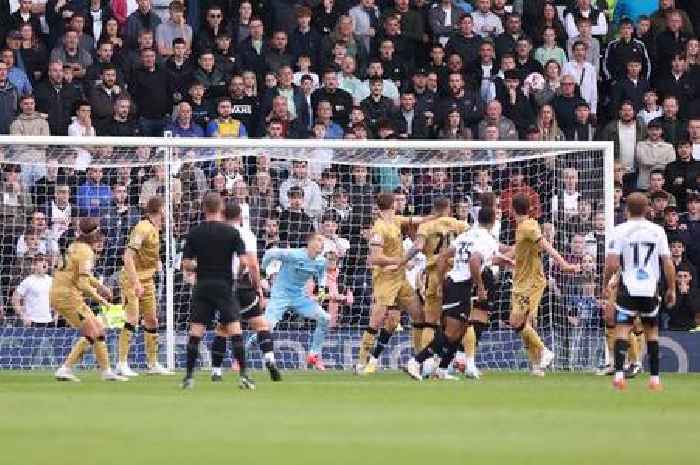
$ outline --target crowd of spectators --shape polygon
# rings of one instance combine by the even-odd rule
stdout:
[[[232,138],[507,140],[574,141],[614,141],[616,222],[624,220],[624,197],[633,191],[648,191],[653,210],[652,219],[666,228],[678,274],[678,304],[665,312],[664,324],[675,329],[694,329],[700,309],[697,268],[700,264],[700,60],[699,21],[692,1],[662,0],[653,15],[611,22],[605,0],[548,1],[462,0],[307,0],[172,1],[164,18],[154,10],[151,1],[13,0],[0,5],[0,135],[157,136]],[[198,162],[184,158],[171,182],[178,238],[196,218],[197,202],[204,190],[215,189],[243,204],[245,220],[259,236],[261,250],[275,244],[300,245],[306,232],[319,227],[333,244],[342,235],[348,246],[334,251],[349,272],[343,284],[362,300],[371,286],[364,260],[374,194],[380,190],[396,191],[401,213],[426,213],[436,198],[447,194],[459,215],[472,220],[481,191],[498,193],[502,215],[501,240],[513,236],[509,198],[526,190],[533,200],[533,214],[570,261],[581,262],[586,273],[568,281],[552,274],[551,293],[566,302],[564,319],[575,326],[597,305],[604,224],[603,206],[592,199],[600,197],[602,160],[570,159],[565,166],[542,162],[497,165],[476,169],[399,169],[332,165],[333,152],[314,151],[309,163],[282,164],[266,156],[243,158],[224,154],[219,161]],[[100,168],[115,156],[110,148],[62,150],[27,149],[22,155],[25,165],[3,163],[0,205],[3,302],[7,300],[22,271],[22,257],[38,252],[59,260],[61,246],[74,234],[73,217],[101,216],[109,239],[100,260],[108,277],[117,269],[126,233],[150,195],[163,195],[166,176],[162,167],[149,165],[156,151],[140,147],[128,156],[138,167]],[[362,321],[361,312],[349,312],[356,323]]]

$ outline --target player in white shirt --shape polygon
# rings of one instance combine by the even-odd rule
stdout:
[[[47,258],[43,254],[38,254],[33,258],[32,267],[32,274],[25,278],[19,285],[13,295],[12,300],[13,305],[18,316],[22,319],[24,326],[31,327],[44,327],[50,325],[54,320],[50,307],[49,297],[52,281],[51,276],[47,274],[48,262]]]
[[[224,211],[224,218],[227,223],[237,229],[245,245],[247,266],[243,265],[239,257],[235,256],[232,265],[235,282],[235,293],[239,303],[241,319],[247,321],[250,329],[256,331],[255,339],[262,353],[265,365],[268,370],[273,381],[281,381],[281,375],[276,365],[274,354],[274,344],[270,326],[263,314],[263,296],[260,283],[260,271],[257,256],[257,240],[253,232],[243,224],[242,211],[239,204],[232,202],[227,202]],[[222,380],[222,368],[223,356],[226,351],[226,338],[217,336],[212,343],[212,381],[217,382]]]
[[[448,249],[441,253],[439,263],[446,265],[450,258],[454,258],[452,269],[448,272],[443,286],[442,323],[441,331],[437,331],[431,343],[407,363],[406,372],[416,380],[422,379],[420,364],[438,354],[441,358],[437,374],[439,379],[457,379],[448,374],[447,368],[452,361],[464,335],[471,308],[472,287],[476,286],[477,293],[479,300],[487,300],[487,292],[481,277],[484,267],[494,264],[507,263],[508,259],[499,255],[499,242],[490,232],[495,220],[495,210],[490,206],[482,206],[478,216],[478,226],[459,235]]]
[[[671,259],[667,237],[663,229],[645,218],[648,207],[648,199],[643,193],[634,193],[627,198],[628,220],[615,228],[607,246],[604,280],[604,289],[608,292],[610,280],[620,271],[615,309],[616,333],[614,356],[615,372],[613,384],[616,389],[625,390],[624,363],[628,347],[628,335],[637,316],[641,318],[646,336],[650,375],[649,388],[653,390],[662,390],[659,378],[659,352],[658,333],[659,289],[662,267],[667,287],[665,298],[667,305],[672,306],[676,303],[675,268]]]

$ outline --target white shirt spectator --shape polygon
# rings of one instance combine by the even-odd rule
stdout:
[[[606,37],[608,29],[606,15],[601,11],[598,15],[597,24],[592,24],[591,35]],[[579,33],[573,13],[568,13],[565,18],[565,27],[568,38],[571,39],[578,37]],[[581,12],[582,16],[587,17],[594,10],[590,9],[587,13]]]
[[[502,23],[500,18],[492,12],[483,13],[479,10],[476,10],[471,13],[474,25],[473,27],[474,33],[478,34],[484,38],[489,37],[493,38],[503,33],[504,31]]]
[[[317,216],[321,214],[323,207],[323,199],[321,190],[318,184],[310,179],[301,180],[291,177],[290,177],[281,184],[279,193],[280,197],[280,204],[283,209],[288,209],[290,204],[288,194],[290,188],[294,186],[298,186],[302,188],[304,192],[304,209],[309,216]]]
[[[35,323],[49,323],[53,321],[49,300],[49,296],[52,282],[52,278],[47,274],[32,274],[24,279],[16,289],[16,293],[23,300],[22,311],[22,316],[25,321],[29,321]]]
[[[47,231],[38,241],[38,252],[47,256],[54,256],[58,255],[59,251],[58,243],[51,232]],[[29,250],[25,240],[25,236],[23,233],[18,239],[16,249],[16,255],[19,257],[24,257]]]
[[[579,63],[575,61],[570,61],[564,64],[562,71],[562,76],[569,74],[574,77],[575,81],[579,84],[581,96],[590,106],[592,114],[596,114],[598,95],[598,90],[597,83],[598,77],[595,67],[590,63],[586,61]]]
[[[395,83],[388,79],[383,79],[383,96],[391,99],[397,107],[400,101],[400,96],[399,91]],[[354,94],[352,95],[354,100],[358,103],[363,101],[366,98],[370,96],[370,91],[369,80],[364,80]]]

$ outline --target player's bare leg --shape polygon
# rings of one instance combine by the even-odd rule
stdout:
[[[369,324],[362,336],[358,358],[355,367],[355,373],[361,373],[368,361],[370,353],[374,346],[376,337],[379,329],[383,323],[387,313],[388,308],[375,302],[372,304]]]
[[[544,345],[533,325],[533,318],[528,314],[524,314],[520,312],[511,312],[510,319],[510,324],[513,329],[520,334],[525,348],[528,354],[528,358],[531,364],[533,376],[544,376],[544,369],[551,364],[554,355]]]

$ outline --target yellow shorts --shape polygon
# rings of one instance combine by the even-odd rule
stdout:
[[[406,279],[402,279],[389,281],[377,280],[373,283],[373,300],[374,304],[386,307],[397,307],[403,311],[415,300],[416,296],[415,292]]]
[[[426,280],[426,286],[424,306],[424,310],[426,322],[431,323],[439,322],[442,311],[442,283],[436,274],[428,273]]]
[[[147,278],[140,281],[143,288],[144,292],[141,298],[137,298],[134,289],[126,275],[121,272],[119,278],[120,284],[122,304],[127,315],[133,316],[137,316],[141,315],[145,318],[156,319],[157,313],[155,294],[155,287],[153,278]]]
[[[50,304],[52,308],[62,316],[71,327],[76,328],[80,328],[83,320],[92,319],[96,318],[94,313],[86,303],[79,291],[71,289],[52,288],[50,295]]]
[[[536,318],[538,314],[538,309],[544,292],[545,286],[534,286],[524,292],[513,290],[512,294],[511,309],[511,315],[517,316]]]

